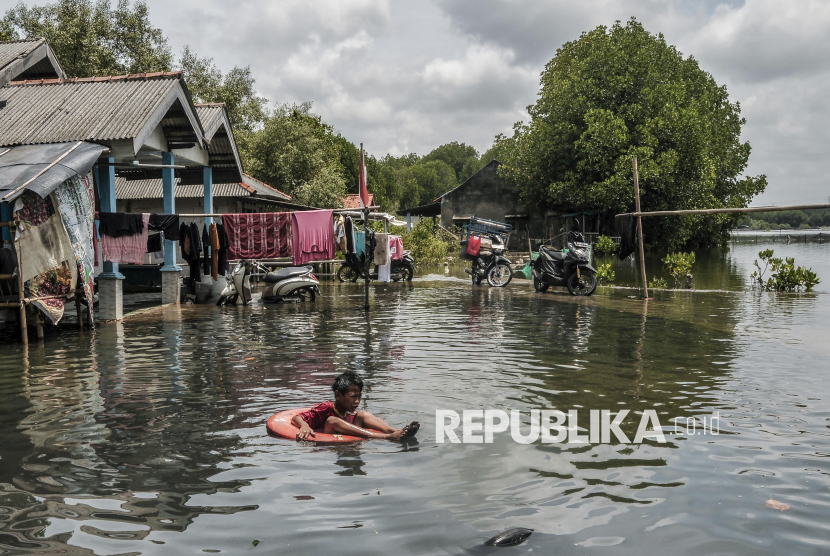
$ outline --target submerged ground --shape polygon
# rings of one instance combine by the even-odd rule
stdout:
[[[362,311],[362,290],[357,285],[324,283],[324,297],[315,303],[225,308],[195,306],[158,310],[78,336],[70,327],[26,348],[4,335],[0,374],[0,548],[10,553],[135,554],[265,553],[270,554],[463,554],[467,553],[616,554],[711,554],[826,554],[830,549],[830,248],[825,244],[768,245],[817,271],[824,280],[812,294],[775,294],[749,290],[746,279],[761,243],[734,243],[729,250],[698,256],[694,292],[658,292],[646,308],[635,290],[603,288],[590,299],[576,299],[559,292],[535,294],[527,281],[515,280],[507,289],[475,288],[459,273],[422,275],[411,284],[374,285],[370,315]],[[535,409],[657,409],[661,419],[720,413],[721,435],[669,435],[667,444],[519,445],[503,432],[490,444],[436,444],[435,409]],[[333,375],[350,369],[366,378],[365,407],[399,425],[417,418],[423,425],[417,442],[405,445],[377,441],[342,447],[316,447],[267,436],[263,423],[274,412],[328,399]],[[488,537],[513,525],[536,529],[524,546],[503,549],[480,548]],[[632,264],[618,264],[618,283],[634,285]],[[766,506],[770,497],[791,507],[784,512]]]

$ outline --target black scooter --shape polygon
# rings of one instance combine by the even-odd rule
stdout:
[[[545,292],[551,286],[566,286],[571,294],[577,296],[588,296],[595,292],[597,285],[597,271],[591,265],[589,261],[589,246],[580,232],[570,232],[567,240],[568,252],[555,251],[544,246],[540,246],[538,258],[533,262],[533,282],[536,292]]]
[[[365,254],[358,257],[352,254],[348,254],[344,262],[338,270],[337,277],[340,282],[355,282],[360,278],[365,277]],[[411,281],[416,270],[415,261],[410,251],[404,251],[402,259],[392,260],[390,268],[390,276],[391,280],[396,282],[402,280],[407,281]],[[369,276],[370,280],[378,280],[378,274],[377,265]]]

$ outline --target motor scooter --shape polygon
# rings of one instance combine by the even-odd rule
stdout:
[[[305,301],[307,297],[313,302],[319,294],[319,280],[312,274],[313,270],[312,266],[296,267],[287,267],[275,272],[271,271],[258,262],[240,260],[226,278],[227,283],[220,295],[217,305],[234,305],[241,298],[244,306],[252,301],[252,292],[250,283],[251,269],[257,269],[262,273],[264,286],[261,299],[265,302],[276,302],[286,300],[292,300]]]
[[[588,296],[594,293],[597,286],[597,271],[590,264],[589,250],[590,246],[580,232],[569,232],[567,244],[568,249],[563,252],[556,251],[540,245],[538,258],[533,262],[533,282],[536,292],[545,292],[551,285],[558,286],[566,286],[571,294],[577,296]]]

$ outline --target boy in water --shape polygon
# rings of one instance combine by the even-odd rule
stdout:
[[[335,398],[334,402],[329,401],[318,404],[306,411],[292,417],[292,423],[300,429],[297,435],[297,440],[305,440],[310,437],[314,438],[316,432],[393,440],[414,436],[420,428],[419,422],[414,421],[402,429],[395,429],[365,410],[358,410],[362,395],[363,380],[354,372],[346,372],[337,377],[332,386]]]

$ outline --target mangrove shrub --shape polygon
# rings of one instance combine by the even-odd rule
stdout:
[[[740,140],[743,120],[738,102],[731,102],[725,89],[691,57],[686,58],[660,34],[651,34],[633,18],[627,23],[594,29],[563,45],[541,74],[541,89],[536,103],[528,107],[531,122],[515,124],[513,137],[497,136],[496,148],[501,160],[500,174],[517,184],[524,200],[533,205],[538,203],[563,212],[590,210],[604,212],[608,216],[634,210],[632,159],[638,158],[643,211],[702,208],[743,207],[766,188],[766,176],[742,176],[750,154],[750,144]],[[724,243],[739,217],[732,215],[649,218],[643,221],[646,244],[670,250]]]
[[[773,257],[774,251],[769,249],[759,252],[759,257],[764,265],[762,269],[758,259],[754,263],[756,269],[751,275],[752,281],[767,290],[776,291],[786,291],[811,290],[813,286],[819,284],[820,280],[814,272],[801,266],[796,267],[793,256],[785,259]],[[772,273],[765,281],[764,276],[768,270]]]

